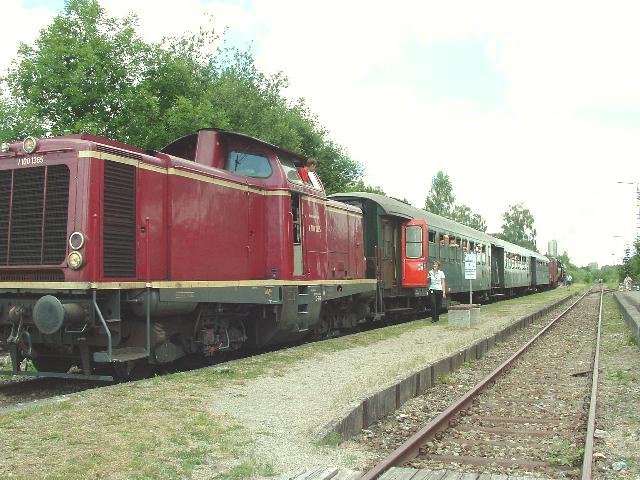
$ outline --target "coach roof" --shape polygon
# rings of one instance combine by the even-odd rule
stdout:
[[[330,195],[330,197],[338,200],[357,199],[366,199],[377,203],[387,215],[395,216],[407,219],[415,219],[424,220],[427,224],[450,233],[459,234],[469,238],[481,241],[486,244],[490,243],[506,249],[510,252],[518,254],[537,258],[548,261],[547,257],[531,250],[525,248],[489,235],[485,233],[454,221],[425,210],[416,208],[401,201],[378,194],[365,192],[349,192]]]

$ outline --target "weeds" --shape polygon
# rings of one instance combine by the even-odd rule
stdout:
[[[344,439],[339,433],[335,432],[331,432],[325,436],[317,442],[317,446],[337,447],[342,443]]]
[[[275,472],[273,466],[270,464],[260,464],[254,461],[249,461],[236,466],[224,473],[214,478],[222,480],[241,479],[270,476],[274,476]]]
[[[555,446],[551,451],[549,457],[549,462],[551,465],[570,466],[577,466],[581,464],[584,453],[584,448],[579,448],[571,443],[567,440],[564,440],[563,442]]]
[[[437,384],[441,384],[446,385],[451,383],[452,381],[452,377],[449,375],[443,375],[437,377],[435,383]]]
[[[613,380],[622,385],[627,385],[630,379],[627,372],[621,368],[616,368],[609,372],[608,377]]]

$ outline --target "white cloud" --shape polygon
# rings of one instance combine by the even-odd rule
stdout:
[[[18,46],[21,42],[30,43],[35,39],[39,30],[45,27],[52,19],[51,13],[48,9],[43,7],[30,9],[27,12],[21,5],[21,0],[4,0],[2,4],[2,15],[5,20],[2,27],[2,40],[0,43],[0,75],[8,69],[12,61],[16,58]]]

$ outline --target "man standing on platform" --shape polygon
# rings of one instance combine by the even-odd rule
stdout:
[[[429,291],[431,298],[431,303],[432,323],[439,321],[439,312],[442,306],[442,302],[443,298],[446,299],[446,279],[444,272],[440,270],[440,262],[434,260],[433,268],[429,273]]]

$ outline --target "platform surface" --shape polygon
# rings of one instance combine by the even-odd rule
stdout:
[[[615,292],[614,297],[623,316],[627,324],[634,332],[636,339],[636,343],[640,346],[640,291],[625,291],[621,292]]]

